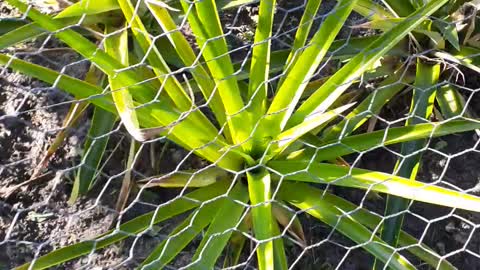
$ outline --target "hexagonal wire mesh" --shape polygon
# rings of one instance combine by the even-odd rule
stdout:
[[[0,174],[0,268],[39,269],[54,267],[61,269],[161,269],[385,269],[476,269],[480,268],[480,245],[476,229],[480,226],[480,200],[477,196],[479,169],[477,105],[478,58],[477,1],[423,1],[315,0],[295,1],[283,0],[239,1],[80,0],[24,1],[10,0],[1,3]]]

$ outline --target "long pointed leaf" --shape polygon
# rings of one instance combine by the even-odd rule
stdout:
[[[236,78],[233,76],[234,72],[218,14],[217,6],[213,0],[204,0],[189,4],[183,1],[181,3],[186,14],[191,27],[196,37],[198,45],[202,48],[202,55],[214,79],[225,110],[227,114],[227,120],[234,143],[244,143],[249,137],[249,132],[245,130],[245,119],[242,112],[244,105]]]
[[[306,86],[307,82],[311,78],[326,54],[336,35],[340,30],[348,16],[351,12],[356,0],[340,0],[330,15],[326,18],[321,27],[312,39],[305,50],[303,50],[292,68],[278,90],[268,110],[266,120],[269,124],[265,132],[271,136],[276,136],[283,130],[302,94]],[[299,121],[294,124],[301,123]]]
[[[352,84],[355,79],[359,77],[397,43],[428,17],[445,4],[449,0],[438,0],[436,1],[431,1],[425,6],[415,12],[389,31],[387,32],[353,58],[344,66],[339,70],[326,82],[309,98],[305,101],[295,113],[290,121],[292,125],[302,122],[304,118],[315,111],[322,112],[329,108],[334,101]]]
[[[5,49],[16,44],[30,40],[38,37],[48,32],[36,23],[29,23],[24,25],[6,33],[0,36],[0,50]],[[119,23],[118,18],[114,17],[105,16],[99,15],[88,15],[84,17],[67,17],[55,19],[57,21],[61,23],[66,26],[72,26],[79,24],[80,22],[84,25],[94,24],[99,22],[107,24],[115,24]],[[66,11],[70,8],[68,8],[63,11]]]
[[[412,125],[427,121],[430,118],[433,108],[438,80],[440,75],[440,64],[435,64],[423,63],[421,59],[418,59],[416,77],[411,106],[410,110],[411,118],[407,119],[406,125]],[[388,196],[386,205],[385,216],[392,216],[386,219],[382,231],[382,239],[391,245],[396,246],[403,222],[403,215],[399,214],[408,208],[409,201],[398,197]],[[401,153],[402,157],[398,160],[395,170],[399,176],[406,178],[415,179],[420,165],[421,153],[413,154],[425,147],[426,139],[404,142],[401,148]]]
[[[21,18],[0,18],[0,36],[19,28],[24,27],[24,26],[29,24],[29,21]]]
[[[109,77],[109,83],[113,100],[123,124],[131,136],[138,141],[144,141],[148,139],[142,131],[138,120],[133,98],[128,89],[123,87],[121,83],[116,80],[117,74]],[[129,62],[128,33],[126,29],[117,29],[107,25],[105,29],[107,36],[104,43],[105,51],[111,56],[118,60],[123,65],[128,66]]]
[[[82,163],[79,168],[75,178],[71,194],[69,199],[69,203],[74,203],[80,195],[85,195],[92,186],[96,178],[97,170],[99,167],[109,139],[108,133],[111,132],[117,119],[116,115],[97,107],[95,107],[89,130],[87,139],[84,145],[84,152],[82,156]]]
[[[162,83],[163,88],[176,106],[179,109],[183,112],[187,112],[193,121],[207,134],[214,138],[220,135],[216,128],[195,105],[189,97],[186,91],[182,88],[180,83],[172,73],[160,52],[154,44],[148,34],[147,30],[143,24],[140,17],[135,13],[135,9],[130,0],[117,0],[126,19],[138,43],[145,54],[154,72]]]
[[[345,60],[353,57],[360,52],[374,41],[375,41],[378,35],[372,35],[374,36],[362,37],[352,37],[348,39],[342,39],[334,41],[328,49],[327,55],[329,60]],[[284,50],[273,51],[270,57],[270,72],[273,73],[282,71],[285,67],[285,64],[291,51],[286,49]],[[247,79],[250,72],[251,59],[238,63],[234,63],[234,68],[237,70],[243,67],[243,70],[237,74],[237,80],[243,80]],[[400,56],[406,55],[408,44],[407,40],[402,40],[388,52],[385,55]]]
[[[290,65],[291,61],[294,59],[295,55],[299,49],[303,47],[307,41],[307,39],[318,11],[322,2],[322,0],[312,0],[308,1],[299,24],[299,26],[295,35],[295,39],[293,43],[292,49],[285,64],[286,66]],[[358,0],[357,3],[358,6]]]
[[[274,264],[274,269],[277,270],[286,270],[288,269],[288,265],[287,258],[285,252],[285,247],[283,237],[273,240]],[[279,227],[279,226],[275,221],[273,224],[273,231],[274,235],[280,235],[281,233]]]
[[[258,120],[265,113],[267,104],[268,76],[269,78],[271,41],[273,20],[276,1],[274,0],[261,0],[259,8],[259,17],[254,39],[254,47],[253,47],[251,64],[249,80],[248,97],[251,103],[249,109],[253,114],[257,116],[253,121],[254,126]]]
[[[468,120],[448,121],[437,123],[428,123],[402,127],[388,128],[390,129],[376,131],[366,134],[355,135],[336,139],[325,143],[321,143],[314,149],[310,148],[304,149],[290,155],[288,159],[304,159],[309,160],[314,153],[317,161],[334,159],[334,158],[358,152],[362,152],[368,150],[372,150],[376,148],[393,144],[420,139],[437,137],[474,130],[480,128],[480,122],[473,119]]]
[[[273,241],[271,239],[273,235],[273,227],[275,222],[272,218],[272,205],[269,201],[271,200],[271,182],[270,175],[268,171],[262,168],[259,171],[247,172],[248,187],[250,199],[252,215],[253,226],[255,238],[258,241],[256,250],[257,254],[258,266],[260,270],[274,269],[273,258],[274,258],[273,245]]]
[[[9,55],[0,54],[0,64],[5,67],[9,68],[26,75],[40,80],[55,86],[73,95],[78,100],[86,99],[97,106],[113,113],[117,112],[110,97],[102,95],[103,89],[97,86],[75,78],[68,76],[47,68],[21,60]]]
[[[213,269],[216,262],[222,252],[240,219],[245,209],[239,202],[244,203],[248,202],[248,192],[246,187],[241,183],[237,183],[231,191],[229,192],[225,202],[217,212],[217,213],[204,236],[202,241],[198,247],[196,252],[192,260],[193,264],[188,268],[193,270]]]
[[[299,181],[337,185],[374,191],[402,197],[408,199],[449,207],[463,209],[476,212],[480,212],[480,198],[457,191],[393,175],[384,173],[324,163],[314,163],[299,161],[273,161],[268,164],[270,168],[276,171],[286,179]]]
[[[201,206],[170,233],[167,239],[161,242],[142,263],[140,267],[146,270],[162,269],[182,251],[213,219],[222,203],[226,199],[222,198],[210,203],[205,204]]]
[[[183,63],[187,67],[191,67],[190,71],[204,97],[209,103],[209,105],[215,115],[220,126],[224,125],[226,121],[225,109],[224,108],[220,97],[218,91],[215,91],[215,83],[211,77],[201,64],[197,63],[197,57],[189,43],[180,31],[178,31],[178,27],[175,23],[173,18],[170,15],[167,9],[161,7],[150,3],[145,3],[152,13],[152,14],[160,25],[165,33],[167,33],[167,37]]]
[[[324,126],[334,119],[342,113],[352,107],[355,103],[351,103],[340,107],[333,110],[325,113],[321,113],[317,115],[311,115],[306,121],[283,132],[277,136],[275,140],[276,144],[271,147],[270,151],[272,151],[274,155],[279,155],[293,143],[301,137],[315,129],[319,128]]]
[[[319,8],[322,1],[320,0],[311,0],[307,1],[305,9],[299,24],[299,26],[296,32],[295,37],[291,51],[285,64],[285,67],[288,67],[293,62],[295,62],[295,58],[297,54],[298,50],[305,46],[307,39]],[[284,76],[281,81],[282,83],[285,77]],[[358,6],[358,0],[357,3]]]
[[[119,8],[118,4],[116,0],[98,0],[94,1],[90,0],[82,0],[71,5],[58,14],[55,18],[74,17],[78,17],[106,12],[118,9]]]
[[[334,140],[341,137],[341,135],[345,136],[350,134],[368,120],[371,116],[378,115],[383,107],[388,102],[408,84],[414,79],[407,74],[403,79],[401,72],[397,72],[380,83],[379,87],[366,98],[351,112],[341,121],[333,126],[333,127],[325,131],[324,135],[322,136],[322,140],[327,141]]]

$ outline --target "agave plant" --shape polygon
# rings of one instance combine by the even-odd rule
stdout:
[[[448,83],[439,89],[440,60],[454,61],[476,70],[473,58],[461,54],[473,49],[455,43],[456,29],[441,26],[452,17],[443,14],[461,6],[446,0],[387,2],[388,10],[370,0],[338,0],[334,9],[325,15],[317,16],[321,0],[307,0],[290,51],[271,51],[273,19],[276,5],[275,0],[260,0],[259,15],[250,57],[241,63],[232,63],[219,15],[220,10],[246,2],[178,1],[82,0],[70,6],[55,17],[43,14],[20,0],[7,0],[32,20],[28,24],[0,36],[0,48],[5,48],[43,33],[50,33],[91,62],[92,68],[84,81],[22,60],[14,55],[0,54],[0,61],[4,66],[44,81],[71,94],[81,105],[92,104],[96,107],[89,136],[94,138],[112,129],[118,119],[135,141],[143,142],[164,137],[210,163],[199,170],[179,171],[139,181],[142,187],[182,188],[180,195],[151,212],[135,218],[96,238],[52,251],[16,269],[43,269],[57,265],[145,232],[153,225],[187,212],[191,213],[149,255],[139,267],[145,269],[159,269],[168,265],[192,240],[205,231],[188,267],[192,269],[213,269],[224,254],[224,267],[237,266],[247,240],[254,242],[258,269],[285,269],[289,267],[284,246],[284,235],[288,233],[301,244],[306,241],[298,215],[308,213],[359,245],[379,261],[377,265],[397,269],[416,269],[398,250],[398,246],[434,267],[442,269],[456,269],[445,259],[401,229],[401,214],[410,200],[479,212],[480,198],[458,191],[415,180],[421,151],[425,149],[426,139],[480,128],[480,123],[466,114],[466,110],[454,106],[462,103],[460,92]],[[411,111],[405,126],[362,132],[360,128],[399,92],[414,88]],[[346,162],[344,157],[395,144],[402,144],[402,159],[393,174],[364,170]],[[394,218],[385,219],[332,193],[330,185],[388,194],[387,215]],[[89,190],[106,144],[106,137],[94,142],[89,141],[75,183],[71,202]],[[353,10],[371,21],[359,26],[379,29],[382,33],[362,38],[335,40]],[[317,72],[327,60],[340,60],[341,66],[332,75],[318,80]],[[362,99],[356,89],[365,80],[377,81],[379,87]],[[437,122],[429,121],[437,91],[436,97],[444,119]],[[196,44],[191,44],[178,29],[187,23],[195,35]],[[416,58],[416,66],[402,64],[397,57]],[[450,45],[438,46],[442,39],[447,39],[456,51],[452,54],[444,51]],[[415,54],[410,54],[405,41],[414,39]],[[314,21],[321,19],[320,27],[308,39]],[[132,142],[129,165],[137,148]],[[152,30],[145,21],[155,22]],[[209,110],[213,116],[207,116],[204,110]],[[149,35],[155,30],[162,34]],[[198,92],[204,97],[199,102]]]

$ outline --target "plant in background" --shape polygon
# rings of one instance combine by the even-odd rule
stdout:
[[[450,1],[434,13],[434,17],[424,21],[414,29],[410,37],[413,44],[413,50],[412,55],[417,55],[415,87],[411,103],[410,112],[411,117],[406,122],[406,126],[427,122],[434,115],[439,119],[450,119],[463,115],[471,116],[472,115],[465,106],[466,102],[452,78],[459,75],[463,75],[461,71],[449,69],[450,65],[445,65],[447,69],[441,70],[442,64],[451,62],[460,65],[475,72],[479,71],[475,59],[479,52],[478,47],[478,31],[476,31],[476,12],[480,6],[478,1],[461,1]],[[388,195],[385,215],[386,219],[382,229],[382,239],[391,246],[398,247],[403,219],[403,215],[408,208],[410,201],[404,198]],[[422,7],[421,2],[413,0],[400,4],[396,1],[386,0],[386,4],[390,10],[380,18],[370,18],[370,21],[359,26],[386,31],[405,19],[404,17]],[[423,149],[427,148],[427,141],[423,139],[403,143],[400,150],[401,157],[396,164],[395,171],[397,175],[412,179],[416,179]],[[378,262],[376,269],[382,269],[384,264]],[[374,5],[370,5],[370,11],[374,13]],[[435,100],[438,107],[435,109]]]
[[[466,114],[461,95],[448,81],[439,88],[440,60],[453,61],[475,70],[474,58],[464,55],[476,49],[460,45],[462,25],[455,24],[455,11],[462,6],[461,1],[433,0],[427,2],[411,0],[410,6],[387,0],[388,10],[370,0],[340,0],[332,11],[323,16],[318,30],[308,39],[321,0],[308,0],[290,51],[271,51],[272,27],[276,4],[274,0],[261,0],[251,57],[240,63],[232,63],[219,16],[219,7],[226,8],[251,1],[216,2],[212,0],[163,2],[155,0],[143,1],[118,0],[78,1],[53,18],[18,0],[7,0],[32,20],[28,24],[0,36],[0,49],[48,32],[93,63],[85,80],[79,80],[6,54],[0,54],[0,62],[7,67],[44,81],[73,95],[80,106],[95,105],[89,138],[94,138],[111,130],[118,119],[133,139],[123,187],[118,209],[122,209],[131,184],[129,173],[137,150],[136,143],[164,137],[211,163],[200,170],[179,171],[139,181],[145,189],[154,186],[182,188],[181,196],[159,206],[156,210],[133,219],[98,237],[50,252],[16,269],[44,269],[81,256],[149,230],[151,226],[186,212],[191,214],[171,232],[170,236],[156,247],[140,266],[145,269],[158,269],[168,265],[201,231],[205,232],[189,267],[193,269],[213,269],[223,253],[225,267],[237,265],[247,239],[254,241],[259,269],[288,269],[283,236],[288,233],[301,244],[306,241],[297,215],[306,212],[361,246],[378,260],[377,267],[385,265],[393,269],[412,269],[416,268],[394,247],[400,247],[434,267],[442,269],[455,269],[445,259],[401,229],[401,215],[408,199],[479,212],[480,198],[460,192],[415,180],[421,150],[425,149],[426,139],[480,128],[480,123]],[[397,94],[413,84],[412,110],[404,126],[361,133],[361,127]],[[393,175],[357,168],[343,160],[346,156],[400,143],[402,159]],[[75,181],[71,201],[90,190],[108,139],[104,136],[97,140],[89,140]],[[330,192],[330,185],[388,194],[387,215],[394,217],[385,219]],[[383,33],[361,38],[334,40],[353,10],[367,17],[371,22],[359,26],[380,29]],[[330,77],[318,79],[317,73],[326,60],[338,60],[342,64]],[[193,32],[200,52],[196,53],[179,28],[187,22]],[[379,81],[379,87],[365,96],[357,87],[365,80]],[[429,121],[436,98],[444,120],[437,122]],[[475,22],[462,27],[468,32],[463,40],[472,40]],[[397,57],[416,58],[416,66],[404,65]],[[403,44],[413,39],[414,55]],[[208,108],[213,113],[211,119],[203,112]],[[196,189],[187,193],[187,187]]]

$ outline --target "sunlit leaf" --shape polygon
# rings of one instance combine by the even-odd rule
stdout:
[[[257,171],[253,171],[247,172],[248,188],[250,200],[252,207],[252,220],[254,232],[254,235],[257,241],[262,241],[256,248],[258,266],[260,270],[274,269],[273,258],[274,258],[273,243],[270,239],[272,238],[273,234],[274,219],[272,217],[272,205],[269,201],[271,200],[271,180],[269,172],[264,169],[260,169]]]
[[[458,191],[429,184],[390,174],[367,170],[347,167],[324,163],[314,163],[298,161],[272,161],[267,165],[286,179],[298,181],[329,184],[375,191],[413,200],[420,201],[447,207],[458,208],[476,212],[480,212],[480,198],[476,196],[466,194]]]
[[[300,54],[291,68],[282,84],[280,86],[268,110],[265,122],[268,127],[262,132],[272,136],[276,136],[284,129],[300,98],[306,86],[305,82],[310,79],[322,61],[334,39],[340,30],[343,24],[352,10],[356,0],[341,0],[334,9],[323,22],[320,28],[315,34],[304,50],[298,53]],[[302,121],[296,121],[293,125],[299,124]]]
[[[304,149],[298,151],[289,155],[288,159],[310,159],[314,153],[316,160],[330,160],[340,156],[348,155],[352,153],[361,152],[398,143],[420,139],[437,137],[474,130],[480,128],[480,122],[473,119],[461,120],[438,122],[433,122],[402,127],[389,128],[385,130],[380,130],[365,134],[353,135],[324,142],[317,140],[317,144],[313,144]]]
[[[56,16],[56,18],[74,17],[101,13],[118,9],[119,8],[117,0],[94,0],[96,1],[88,0],[82,0],[73,4],[65,9]]]

